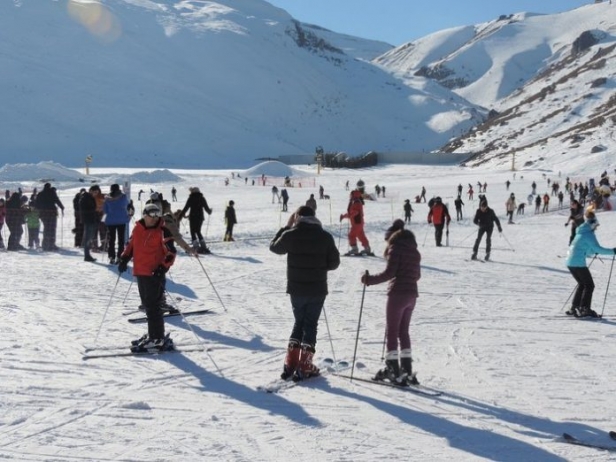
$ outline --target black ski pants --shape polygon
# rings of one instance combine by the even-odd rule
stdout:
[[[572,306],[578,308],[591,308],[592,298],[593,292],[595,287],[593,279],[588,267],[567,267],[578,284],[572,301]]]
[[[295,339],[299,341],[303,344],[307,344],[314,348],[316,344],[317,330],[318,322],[324,303],[326,295],[310,296],[305,296],[291,295],[291,302],[293,309],[293,313],[295,321],[293,327],[290,339]]]
[[[142,304],[146,309],[146,313],[148,325],[148,336],[152,339],[162,339],[165,335],[165,331],[163,313],[161,309],[161,305],[164,300],[165,279],[165,275],[140,276],[137,277],[138,288]]]
[[[493,232],[493,228],[481,228],[480,226],[478,233],[475,243],[473,247],[473,255],[477,255],[479,248],[480,244],[484,234],[486,235],[486,255],[489,255],[491,251],[491,237]]]

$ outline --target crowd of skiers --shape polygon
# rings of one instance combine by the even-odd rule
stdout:
[[[152,190],[127,244],[125,238],[135,208],[117,184],[113,184],[105,195],[97,184],[80,191],[73,200],[75,215],[75,246],[84,248],[84,260],[95,261],[91,254],[94,249],[107,251],[110,263],[117,264],[120,274],[126,271],[130,260],[134,261],[133,272],[148,320],[148,333],[132,343],[133,351],[172,349],[174,344],[165,333],[162,307],[168,307],[165,300],[165,275],[174,262],[178,245],[191,255],[210,253],[202,233],[206,213],[210,216],[213,211],[198,187],[189,188],[189,195],[183,209],[174,211],[162,195]],[[287,255],[287,291],[290,295],[294,318],[281,377],[301,379],[320,373],[312,361],[316,350],[317,327],[327,292],[327,273],[340,265],[340,255],[331,235],[325,231],[316,216],[317,204],[313,193],[308,200],[291,215],[287,223],[271,240],[270,251]],[[418,293],[417,282],[420,278],[420,256],[415,235],[404,226],[411,223],[412,206],[409,199],[403,202],[404,220],[397,218],[386,232],[385,269],[378,274],[363,274],[360,281],[366,286],[390,281],[386,306],[387,334],[386,366],[375,378],[401,384],[418,382],[413,374],[409,326]],[[571,214],[564,226],[570,226],[570,250],[566,264],[577,284],[568,314],[579,317],[598,316],[591,306],[594,286],[586,259],[597,254],[616,255],[616,248],[600,247],[594,234],[598,224],[595,209],[608,204],[605,186],[609,186],[609,178],[604,174],[597,189],[591,185],[565,182],[565,191],[569,193]],[[39,225],[43,225],[43,250],[56,250],[55,237],[57,216],[65,210],[54,188],[47,182],[41,192],[34,191],[29,198],[20,191],[7,191],[6,199],[0,199],[0,226],[6,222],[10,235],[7,250],[22,250],[20,242],[24,222],[28,222],[30,248],[38,247]],[[347,255],[373,255],[364,227],[365,184],[360,180],[350,193],[346,212],[340,214],[340,221],[349,220],[348,241],[350,249]],[[492,235],[495,227],[502,233],[502,224],[486,198],[487,183],[478,182],[479,204],[472,221],[478,228],[470,259],[477,260],[480,245],[485,235],[485,260],[490,258]],[[428,201],[427,223],[434,226],[435,246],[442,247],[444,234],[448,239],[451,216],[441,197],[436,196]],[[233,201],[229,201],[225,214],[225,241],[233,241],[233,227],[237,222]],[[523,213],[523,203],[518,204],[512,191],[504,205],[509,224],[513,222],[514,212]],[[283,211],[287,211],[288,193],[272,186],[272,201],[281,201]],[[537,184],[533,182],[531,195],[538,207],[542,202],[547,213],[550,196],[537,194]],[[455,202],[457,222],[462,220],[463,186],[459,184]],[[181,219],[188,217],[191,242],[186,242],[180,232]],[[561,207],[563,193],[554,181],[551,185],[552,196],[558,196]],[[377,197],[385,197],[385,188],[381,186],[375,189]],[[423,188],[415,203],[425,199],[427,189]],[[468,184],[469,199],[473,199],[473,186]],[[319,189],[320,200],[326,197],[322,185]],[[512,182],[508,180],[505,185],[508,192]]]

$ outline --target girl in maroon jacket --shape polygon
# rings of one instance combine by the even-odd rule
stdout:
[[[375,275],[364,274],[360,280],[366,285],[375,285],[389,280],[388,295],[386,307],[386,329],[387,343],[386,368],[378,372],[375,379],[380,380],[387,379],[395,384],[404,385],[409,383],[418,384],[412,372],[411,343],[409,328],[411,317],[416,304],[418,293],[417,282],[420,278],[420,266],[421,256],[417,249],[417,244],[414,234],[409,230],[404,229],[404,222],[398,218],[387,231],[385,237],[388,243],[385,252],[387,265],[384,271]]]

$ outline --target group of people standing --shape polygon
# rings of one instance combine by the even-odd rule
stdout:
[[[0,230],[5,222],[9,231],[9,236],[6,248],[9,252],[26,249],[21,243],[24,224],[28,227],[28,248],[40,248],[44,251],[57,251],[56,236],[57,222],[59,213],[64,214],[64,206],[58,197],[56,190],[50,183],[45,183],[43,188],[39,193],[35,187],[29,199],[20,189],[11,193],[10,189],[5,192],[5,199],[0,199]],[[43,234],[42,245],[39,245],[40,225],[43,224]],[[4,248],[4,241],[0,236],[0,248]]]

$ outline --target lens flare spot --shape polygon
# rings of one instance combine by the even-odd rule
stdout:
[[[117,40],[121,35],[121,27],[119,22],[115,16],[103,4],[90,0],[69,0],[67,4],[68,13],[70,17],[85,28],[94,36],[104,41],[109,42]]]

